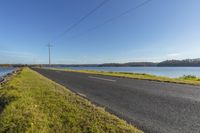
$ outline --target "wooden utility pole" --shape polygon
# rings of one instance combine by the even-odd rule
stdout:
[[[49,55],[49,67],[51,64],[51,47],[54,46],[49,43],[47,46],[48,47]]]

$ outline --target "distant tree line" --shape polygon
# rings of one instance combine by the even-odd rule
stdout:
[[[153,62],[137,62],[119,63],[114,63],[96,64],[69,64],[71,65],[63,64],[51,64],[53,65],[45,64],[12,64],[14,65],[8,64],[0,64],[1,68],[2,66],[7,67],[22,67],[26,66],[33,67],[146,67],[144,66],[153,67],[157,66],[160,67],[174,67],[172,66],[181,67],[200,67],[200,58],[196,59],[192,59],[178,60],[168,60],[157,63]]]
[[[157,66],[170,66],[168,67],[173,66],[185,66],[185,67],[189,66],[187,67],[191,66],[195,67],[196,66],[200,66],[200,58],[198,59],[192,59],[178,60],[168,60],[158,63]]]

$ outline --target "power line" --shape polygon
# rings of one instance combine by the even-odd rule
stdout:
[[[90,32],[91,31],[101,27],[125,15],[133,11],[138,9],[152,1],[153,0],[145,0],[145,1],[125,11],[120,14],[109,19],[108,19],[100,24],[87,30],[86,32]],[[58,36],[57,37],[57,38],[50,42],[54,42],[55,41],[70,31],[83,21],[98,10],[100,8],[108,2],[110,0],[105,0],[103,1],[102,1],[99,5],[84,16],[79,19],[78,21],[73,24],[66,30]],[[51,65],[51,48],[52,46],[49,42],[48,46],[49,52],[49,65]],[[83,35],[85,32],[83,33],[82,33],[76,36],[73,36],[73,38]]]
[[[83,21],[88,18],[88,17],[94,13],[100,8],[108,2],[110,0],[103,0],[100,4],[85,15],[82,17],[77,21],[73,24],[71,26],[58,36],[57,35],[57,39],[56,37],[53,41],[55,41],[70,31],[78,25]]]
[[[82,33],[72,37],[73,38],[78,37],[85,34],[85,32],[89,32],[93,30],[97,29],[111,22],[116,20],[117,19],[118,19],[123,16],[129,13],[138,9],[139,8],[140,8],[145,5],[152,1],[153,0],[145,0],[145,1],[131,8],[130,8],[118,15],[108,19],[103,22],[102,23],[95,26]]]
[[[55,42],[55,41],[64,35],[69,32],[83,21],[89,17],[89,16],[93,14],[100,8],[108,2],[110,0],[103,0],[100,4],[85,15],[82,17],[77,21],[73,24],[67,29],[53,40],[50,42]],[[49,65],[51,65],[51,49],[52,45],[50,43],[46,46],[48,46],[49,54]]]

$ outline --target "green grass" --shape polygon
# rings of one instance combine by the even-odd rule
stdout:
[[[62,86],[57,84],[54,82],[27,68],[24,68],[18,75],[14,76],[5,84],[0,88],[0,133],[9,132],[11,133],[16,132],[20,132],[56,133],[68,132],[71,133],[102,133],[106,132],[113,133],[137,133],[142,132],[131,125],[111,114],[105,111],[103,108],[97,107],[84,98],[78,96]]]
[[[199,85],[200,85],[200,78],[194,77],[196,76],[188,75],[178,78],[173,78],[158,76],[147,74],[136,73],[120,72],[108,72],[102,71],[86,70],[73,70],[65,68],[46,68],[49,69],[56,70],[67,71],[83,73],[93,74],[102,75],[113,76],[117,77],[130,78],[143,80],[147,80],[163,82],[177,83],[182,84]]]

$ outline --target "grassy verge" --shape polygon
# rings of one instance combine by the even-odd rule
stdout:
[[[143,80],[147,80],[163,82],[177,83],[182,84],[199,85],[200,85],[200,78],[194,77],[196,76],[190,76],[192,75],[185,76],[178,78],[170,78],[166,77],[158,76],[147,74],[136,73],[120,72],[108,72],[102,71],[86,70],[74,70],[63,68],[47,68],[49,69],[56,70],[67,71],[76,72],[92,74],[105,75],[109,76],[113,76],[127,78],[139,79]]]
[[[64,132],[77,133],[93,133],[91,132],[100,133],[108,132],[131,133],[136,133],[143,132],[130,125],[113,115],[112,115],[107,112],[102,108],[97,107],[92,104],[87,100],[76,95],[62,86],[55,83],[35,72],[25,67],[19,74],[15,76],[7,83],[0,87],[0,132],[44,132],[60,133]]]

